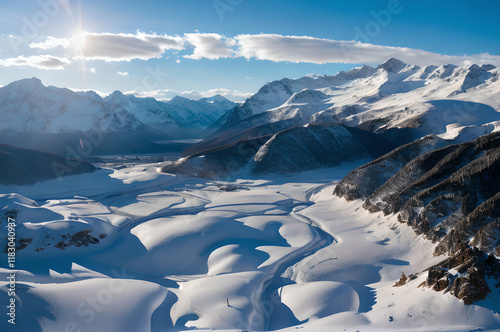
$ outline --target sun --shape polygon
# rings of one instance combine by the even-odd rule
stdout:
[[[77,54],[82,55],[84,55],[82,53],[84,52],[86,41],[86,33],[84,32],[79,32],[75,34],[74,34],[72,38],[71,39],[72,43],[71,43],[73,47]]]

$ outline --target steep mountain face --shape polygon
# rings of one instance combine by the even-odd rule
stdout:
[[[361,130],[337,125],[310,125],[306,127],[295,127],[284,130],[276,134],[270,134],[243,140],[200,152],[163,167],[162,171],[169,173],[180,173],[211,178],[219,178],[234,175],[243,170],[255,174],[271,173],[276,174],[283,174],[295,172],[300,172],[317,168],[337,166],[346,163],[375,158],[391,150],[392,144],[375,134]]]
[[[228,136],[228,132],[241,131],[257,126],[287,120],[295,125],[337,123],[378,133],[395,142],[408,143],[429,134],[439,135],[443,138],[464,142],[493,131],[499,124],[500,117],[498,113],[500,102],[497,97],[500,90],[500,70],[491,65],[469,65],[461,67],[452,65],[419,67],[406,64],[398,59],[391,59],[375,68],[364,66],[330,76],[310,76],[297,79],[284,79],[268,83],[242,105],[228,112],[214,124],[218,129],[207,141],[199,145],[199,151],[207,148],[219,136]]]
[[[91,173],[95,171],[95,167],[89,163],[81,160],[69,160],[59,156],[32,150],[24,149],[2,144],[0,144],[0,185],[32,185],[38,182],[60,178],[70,175],[75,175],[85,173]]]
[[[138,98],[132,95],[124,95],[121,91],[116,91],[102,99],[102,102],[110,104],[113,109],[119,109],[121,108],[126,110],[144,124],[158,124],[166,128],[171,127],[180,127],[182,124],[172,117],[165,109],[164,103],[159,102],[153,98]]]
[[[413,228],[415,232],[437,243],[434,255],[449,254],[458,259],[464,255],[476,258],[477,265],[465,264],[466,260],[446,268],[457,268],[464,278],[475,280],[475,284],[486,283],[485,268],[493,269],[495,273],[486,271],[488,275],[500,276],[499,264],[485,264],[486,255],[500,253],[500,208],[498,204],[500,197],[500,133],[496,132],[478,138],[470,142],[450,145],[429,151],[431,147],[438,147],[442,144],[432,136],[401,147],[390,153],[368,164],[355,169],[342,180],[336,188],[334,194],[347,199],[364,199],[363,207],[371,212],[381,211],[385,214],[396,213],[399,221]],[[439,290],[456,287],[454,294],[468,303],[482,299],[489,291],[484,288],[477,297],[463,295],[465,290],[461,291],[459,280],[436,286]],[[430,269],[429,274],[428,286],[433,286],[438,280],[447,275],[445,272],[435,280]],[[471,253],[469,246],[477,248],[481,253]]]
[[[403,167],[409,162],[415,158],[432,150],[445,146],[448,143],[438,137],[429,135],[421,139],[398,148],[378,159],[359,167],[354,171],[351,172],[336,186],[335,193],[349,201],[357,199],[365,199],[397,173]],[[364,180],[369,179],[369,181]]]
[[[230,109],[235,108],[236,104],[219,95],[198,100],[192,100],[178,96],[167,102],[158,101],[153,98],[139,98],[132,95],[125,95],[118,90],[103,99],[93,91],[79,92],[53,87],[45,87],[38,78],[33,78],[14,82],[0,89],[0,105],[4,119],[3,127],[15,130],[22,129],[26,132],[41,133],[62,133],[76,130],[80,131],[99,130],[104,132],[111,131],[116,131],[126,128],[134,129],[142,125],[157,124],[174,128],[180,128],[197,126],[201,128],[205,128],[214,122]]]
[[[260,147],[266,143],[273,135],[269,135],[253,139],[241,140],[236,142],[221,146],[182,158],[175,162],[162,167],[161,171],[165,173],[183,174],[187,175],[212,179],[222,178],[226,178],[240,173],[256,154]]]
[[[40,149],[61,154],[67,154],[66,147],[73,149],[85,135],[98,133],[103,138],[98,146],[93,146],[94,153],[119,153],[152,151],[161,151],[160,147],[152,141],[171,139],[175,136],[185,137],[194,127],[196,134],[216,120],[235,104],[220,96],[194,101],[179,97],[165,103],[151,98],[138,98],[132,95],[124,95],[118,90],[103,99],[93,91],[79,92],[53,87],[46,87],[36,78],[14,82],[0,89],[0,113],[2,117],[0,132],[0,142],[30,148]]]
[[[260,148],[253,159],[251,169],[253,173],[270,173],[283,174],[310,170],[327,167],[334,167],[346,163],[364,159],[373,159],[391,150],[392,144],[374,134],[360,130],[336,125],[310,125],[306,127],[296,127],[285,130],[275,135]]]

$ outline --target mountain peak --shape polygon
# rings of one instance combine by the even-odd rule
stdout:
[[[228,102],[229,100],[220,94],[216,94],[210,97],[206,97],[201,100],[207,101],[216,102],[222,103],[220,102]]]
[[[183,97],[181,96],[177,95],[172,98],[172,99],[167,102],[172,103],[184,102],[185,101],[190,99],[188,98]]]
[[[37,87],[39,86],[43,86],[41,80],[35,77],[31,77],[33,78],[28,78],[19,80],[12,83],[11,84],[15,86],[17,88],[23,88],[32,90]]]
[[[386,61],[377,67],[377,69],[381,68],[387,71],[391,72],[396,73],[403,69],[403,68],[407,66],[408,65],[404,62],[398,59],[394,58],[391,58]]]
[[[113,92],[105,98],[105,100],[110,101],[120,101],[126,99],[126,97],[121,91],[117,90],[116,90]]]

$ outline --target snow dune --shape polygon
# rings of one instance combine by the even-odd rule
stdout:
[[[16,208],[19,238],[34,238],[29,244],[18,252],[17,283],[19,331],[178,331],[201,329],[239,331],[243,330],[322,331],[379,329],[396,331],[409,327],[422,330],[485,328],[500,328],[500,318],[490,310],[491,306],[474,305],[466,307],[454,297],[429,290],[391,287],[403,272],[408,274],[420,271],[438,258],[432,256],[433,244],[419,238],[409,229],[397,223],[393,217],[367,213],[358,202],[348,203],[332,195],[336,181],[345,175],[349,168],[338,168],[265,179],[234,179],[237,191],[222,191],[216,182],[157,173],[155,165],[141,165],[119,170],[102,169],[93,174],[69,177],[62,182],[52,181],[30,187],[3,187],[1,192],[18,192],[0,196],[2,214]],[[12,271],[0,262],[0,302],[8,301],[5,278]],[[1,331],[13,329],[5,320],[0,320]],[[63,249],[54,246],[61,241],[69,245]]]

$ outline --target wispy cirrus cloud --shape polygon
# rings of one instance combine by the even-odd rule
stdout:
[[[47,70],[61,70],[68,66],[72,62],[68,59],[63,57],[57,57],[49,55],[36,55],[32,56],[19,56],[15,58],[0,59],[0,65],[5,67],[18,66],[24,66]]]

